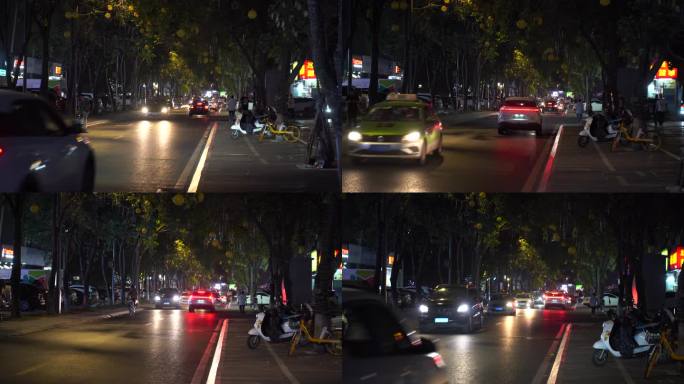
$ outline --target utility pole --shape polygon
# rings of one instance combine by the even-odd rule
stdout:
[[[449,236],[448,245],[448,284],[451,285],[452,283],[452,235],[450,232]]]

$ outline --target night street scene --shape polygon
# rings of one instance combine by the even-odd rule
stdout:
[[[343,137],[343,192],[681,192],[684,180],[681,168],[684,142],[684,102],[678,69],[684,67],[684,9],[682,1],[624,0],[359,0],[352,2],[349,56],[342,89],[349,105]]]
[[[343,268],[343,308],[347,323],[343,337],[344,383],[683,383],[684,373],[684,315],[684,289],[681,208],[684,201],[678,195],[538,194],[427,194],[347,195],[343,202],[342,258]]]
[[[333,194],[111,194],[0,194],[0,381],[4,383],[289,383],[342,383],[342,328],[341,295],[342,287],[341,250],[337,233],[341,204],[339,195]]]
[[[338,158],[341,135],[340,81],[342,68],[336,65],[344,50],[337,45],[340,26],[337,0],[214,0],[194,2],[167,0],[0,0],[0,191],[5,192],[289,192],[331,192],[340,190],[341,170]]]

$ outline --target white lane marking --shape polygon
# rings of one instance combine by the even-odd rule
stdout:
[[[552,148],[547,161],[537,193],[538,192],[546,192],[547,190],[548,182],[550,178],[552,169],[554,164],[557,151],[562,134],[565,125],[560,125]]]
[[[295,376],[291,373],[287,367],[280,358],[273,350],[271,346],[267,343],[265,343],[266,346],[271,355],[274,359],[279,367],[281,371],[288,379],[291,384],[300,384],[300,383]]]
[[[202,172],[208,156],[208,152],[212,144],[218,128],[218,123],[215,123],[212,128],[208,139],[203,151],[189,187],[187,193],[196,193],[198,188],[201,177]]]
[[[104,121],[100,121],[92,123],[87,123],[87,126],[88,128],[92,126],[104,124],[109,122],[111,121],[105,120]]]
[[[538,158],[523,187],[522,192],[534,192],[534,185],[538,175],[541,171],[541,169],[544,163],[545,158],[542,154],[549,152],[551,146],[553,141],[548,139],[541,154]],[[555,132],[558,134],[558,131]]]
[[[52,364],[51,362],[43,362],[45,363],[38,364],[32,367],[28,368],[16,373],[15,376],[21,376],[39,369],[44,367],[45,366]]]
[[[177,181],[175,185],[175,190],[184,190],[187,185],[191,175],[196,166],[198,159],[200,156],[208,138],[211,131],[207,126],[203,135],[189,159]]]
[[[592,141],[592,143],[595,149],[596,149],[604,164],[611,172],[615,172],[617,170],[616,169],[608,159],[607,157],[601,149],[596,143],[597,142]]]
[[[223,342],[228,323],[228,319],[224,319],[219,338],[215,351],[212,363],[207,380],[206,384],[215,384],[216,380],[216,376],[219,364],[220,364],[220,359],[222,350]]]
[[[244,140],[246,141],[248,146],[252,152],[264,165],[268,165],[268,162],[264,159],[263,158],[253,145],[249,139],[248,137],[244,136]]]
[[[635,384],[634,380],[631,377],[627,372],[624,366],[621,362],[619,358],[614,360],[618,363],[617,364],[619,369],[625,381],[625,383],[630,384]]]
[[[548,368],[551,363],[551,358],[554,351],[558,346],[561,335],[565,329],[566,323],[563,323],[550,346],[548,350],[531,383],[534,384],[541,384],[545,374]]]
[[[660,148],[660,151],[664,153],[670,157],[678,161],[682,161],[682,159],[681,157],[674,154],[664,149]]]
[[[203,378],[207,365],[208,365],[212,347],[218,337],[218,330],[222,323],[217,323],[209,342],[206,347],[203,354],[201,359],[193,375],[192,379],[191,384],[200,384]]]
[[[568,341],[572,325],[573,324],[568,324],[565,329],[565,331],[562,339],[557,353],[548,379],[546,384],[555,384],[557,380],[560,367],[563,357]]]

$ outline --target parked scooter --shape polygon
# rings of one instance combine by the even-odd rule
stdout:
[[[289,342],[295,334],[298,329],[300,314],[293,314],[280,311],[276,309],[258,313],[253,328],[248,331],[247,345],[251,349],[256,349],[260,343],[262,339],[268,342],[274,343],[281,342]],[[279,324],[279,329],[275,332],[272,331],[272,322],[276,316],[276,320]]]
[[[630,321],[627,318],[620,320],[616,318],[612,310],[608,312],[610,320],[603,322],[603,329],[600,339],[593,344],[593,352],[592,361],[597,366],[602,366],[606,363],[608,354],[609,353],[616,358],[626,357],[620,351],[619,345],[621,337],[620,333],[625,330],[620,325],[622,321]],[[656,330],[660,322],[651,322],[653,323],[641,324],[634,327],[633,334],[633,347],[630,353],[626,354],[630,356],[634,356],[648,353],[658,338]]]
[[[231,137],[234,139],[238,139],[244,135],[256,135],[261,133],[261,131],[265,129],[265,123],[260,119],[255,119],[253,123],[249,122],[242,122],[243,113],[236,112],[236,116],[230,128],[231,132]],[[252,125],[251,129],[243,129],[247,125]]]
[[[595,114],[586,120],[583,130],[579,132],[578,145],[583,148],[587,146],[590,141],[599,142],[608,142],[614,140],[619,131],[618,126],[621,120],[613,120],[609,121],[603,114]]]

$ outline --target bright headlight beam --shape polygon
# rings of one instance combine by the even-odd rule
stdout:
[[[423,313],[427,313],[429,310],[427,305],[421,304],[419,307],[419,312]]]
[[[419,141],[421,138],[421,133],[416,131],[415,131],[405,135],[402,139],[403,141],[412,142]]]
[[[352,131],[348,133],[347,137],[349,141],[352,141],[357,142],[362,140],[362,134],[356,131]]]
[[[462,304],[457,308],[457,312],[462,313],[468,312],[469,308],[470,307],[466,304]]]

